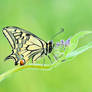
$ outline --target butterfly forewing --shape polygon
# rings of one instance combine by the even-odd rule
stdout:
[[[15,64],[19,63],[19,62],[22,58],[25,62],[26,63],[32,56],[32,59],[33,63],[35,61],[44,54],[44,49],[46,49],[46,42],[42,40],[38,37],[35,35],[27,31],[26,31],[23,29],[16,27],[5,27],[3,30],[3,32],[5,36],[8,40],[12,48],[12,54],[7,57],[6,59],[12,59],[12,57],[15,61]]]

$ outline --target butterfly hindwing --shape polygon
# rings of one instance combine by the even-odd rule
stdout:
[[[23,29],[16,27],[5,27],[3,30],[3,32],[5,36],[8,40],[12,48],[12,54],[7,57],[6,59],[12,59],[12,57],[15,61],[15,64],[19,63],[19,62],[22,58],[25,62],[26,63],[32,56],[32,60],[33,62],[35,61],[44,54],[44,48],[46,48],[46,42],[40,39],[40,38],[33,34],[27,31],[26,31]]]

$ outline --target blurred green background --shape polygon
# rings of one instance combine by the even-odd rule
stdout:
[[[18,26],[18,27],[26,29],[35,34],[46,41],[51,40],[50,38],[57,32],[61,30],[60,29],[62,26],[65,30],[65,31],[62,35],[58,36],[56,40],[58,41],[62,39],[66,39],[78,32],[81,31],[88,30],[92,30],[92,1],[90,0],[0,0],[0,38],[3,37],[0,40],[0,74],[6,71],[15,67],[13,62],[12,60],[10,61],[4,62],[4,58],[10,54],[11,52],[11,48],[8,42],[1,31],[3,27],[10,26]],[[89,50],[78,56],[73,60],[69,62],[62,63],[51,71],[47,71],[33,70],[29,69],[24,71],[18,72],[9,77],[5,80],[0,83],[0,92],[92,92],[92,49],[89,49]],[[80,46],[86,43],[90,40],[92,40],[92,35],[84,38],[80,40]]]

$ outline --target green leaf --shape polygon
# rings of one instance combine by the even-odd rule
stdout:
[[[78,47],[78,42],[80,38],[85,36],[86,35],[90,33],[92,33],[92,31],[82,31],[76,34],[71,38],[69,47],[68,48],[65,53],[66,53],[66,55],[71,52],[75,49],[76,49],[77,45]]]
[[[70,53],[66,56],[68,58],[76,56],[84,52],[90,48],[92,48],[92,42],[89,42],[88,44],[77,49]]]

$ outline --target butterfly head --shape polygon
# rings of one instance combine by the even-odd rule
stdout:
[[[51,53],[54,46],[53,41],[52,40],[48,42],[48,52]]]

